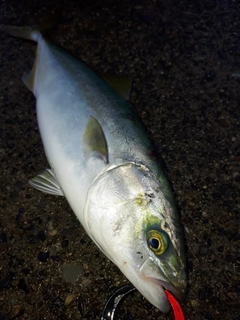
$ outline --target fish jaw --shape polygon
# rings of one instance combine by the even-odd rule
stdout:
[[[134,269],[128,265],[129,266],[126,265],[122,267],[119,267],[120,269],[123,273],[132,283],[141,294],[154,306],[159,310],[164,313],[168,313],[170,310],[170,305],[166,294],[164,290],[165,287],[170,286],[160,281],[153,278],[143,276],[139,270]]]
[[[170,310],[170,305],[166,295],[164,291],[164,286],[163,288],[162,284],[149,280],[152,278],[146,278],[145,281],[146,281],[145,288],[149,287],[150,290],[144,290],[144,293],[141,289],[141,291],[138,289],[142,294],[149,302],[163,313],[168,313]]]
[[[146,281],[159,285],[164,288],[171,292],[180,300],[184,300],[187,285],[187,281],[185,269],[178,264],[174,267],[173,264],[168,263],[167,268],[167,273],[165,270],[164,262],[157,265],[150,256],[143,264],[140,269],[140,274],[144,277]]]
[[[179,300],[184,300],[187,283],[186,279],[185,270],[178,272],[175,278],[175,282],[173,283],[165,276],[161,269],[162,268],[157,267],[152,258],[150,256],[142,265],[141,267],[134,267],[135,263],[133,260],[129,263],[124,262],[122,264],[117,261],[115,262],[123,273],[132,283],[141,294],[153,305],[163,313],[168,313],[170,310],[170,305],[166,294],[164,290],[165,289],[174,294]]]
[[[172,284],[167,281],[167,279],[163,280],[164,276],[158,271],[158,275],[146,276],[144,274],[144,269],[147,268],[148,261],[145,262],[143,268],[137,268],[132,265],[134,264],[124,262],[123,264],[116,262],[116,263],[122,272],[131,282],[142,295],[154,306],[163,313],[168,313],[170,310],[170,305],[166,294],[164,289],[166,289],[180,299],[181,293],[180,296],[178,291]]]
[[[150,293],[146,298],[155,306],[163,312],[169,312],[169,305],[168,301],[167,296],[164,290],[165,289],[174,294],[179,300],[184,300],[185,294],[187,284],[185,270],[181,270],[174,274],[174,272],[169,275],[170,280],[163,274],[162,269],[156,267],[151,258],[148,258],[144,263],[140,269],[140,273],[142,277],[146,283],[146,285],[155,290],[158,290],[158,295],[154,295],[151,290]]]

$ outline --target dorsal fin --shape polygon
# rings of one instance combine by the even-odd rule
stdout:
[[[103,73],[97,72],[98,75],[103,79],[113,88],[124,98],[127,100],[129,100],[131,91],[132,83],[132,79],[130,76],[124,75],[105,74]]]

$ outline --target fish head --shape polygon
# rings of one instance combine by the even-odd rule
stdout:
[[[177,298],[182,299],[185,293],[187,281],[186,282],[184,243],[179,219],[166,178],[160,178],[156,181],[149,169],[142,165],[131,163],[126,163],[115,167],[110,167],[96,178],[88,192],[84,215],[86,230],[90,236],[107,257],[113,261],[123,273],[150,303],[163,312],[168,312],[170,308],[164,288],[173,293]]]

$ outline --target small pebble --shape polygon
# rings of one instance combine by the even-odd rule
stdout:
[[[58,297],[55,298],[52,302],[53,305],[59,307],[64,305],[64,303],[62,299],[58,296]]]
[[[74,297],[73,295],[68,295],[65,299],[65,303],[64,301],[65,306],[67,306],[73,301]]]
[[[49,221],[48,226],[48,230],[51,231],[54,229],[53,226],[53,222],[51,221]]]
[[[220,59],[225,60],[227,60],[227,57],[225,52],[221,47],[218,51],[218,56],[219,54]]]
[[[44,231],[42,229],[40,232],[39,230],[38,237],[43,243],[46,239],[46,236]]]
[[[24,268],[23,270],[22,268],[22,272],[24,275],[28,275],[29,274],[31,270],[28,268]]]
[[[19,221],[22,217],[24,213],[24,208],[20,208],[16,217],[16,221],[19,222]]]
[[[193,308],[196,309],[197,309],[199,304],[198,301],[199,300],[190,300],[190,302]]]
[[[84,279],[81,284],[85,287],[89,286],[92,282],[92,280],[88,279]]]
[[[206,255],[208,252],[208,247],[206,246],[201,246],[200,249],[199,253],[202,255]]]
[[[77,300],[77,303],[78,309],[82,317],[84,316],[85,312],[85,308],[86,302],[84,297],[80,296],[79,296]]]
[[[24,314],[24,310],[23,310],[21,305],[14,305],[12,308],[11,312],[13,317],[16,318],[14,317],[18,317]]]
[[[187,204],[191,207],[195,207],[195,203],[191,201]]]
[[[68,246],[69,242],[66,238],[65,241],[64,239],[61,243],[62,248],[64,248]]]
[[[233,178],[235,179],[239,174],[239,172],[234,172],[232,175]]]
[[[57,234],[57,230],[55,229],[49,231],[49,235],[54,236]]]
[[[79,277],[82,273],[83,272],[83,268],[81,264],[77,263],[72,263],[74,264],[67,265],[63,268],[62,275],[62,276],[64,280],[73,284],[75,284],[77,281]]]
[[[67,228],[69,229],[63,229],[61,233],[62,237],[66,237],[65,238],[69,236],[71,233],[72,235],[73,229],[71,228]]]
[[[27,295],[29,292],[29,290],[26,283],[24,278],[21,278],[18,283],[18,287],[21,291],[22,289]]]
[[[213,314],[207,313],[206,313],[202,316],[204,316],[204,319],[210,320],[214,320],[215,318],[211,315]]]
[[[38,260],[42,262],[46,262],[50,257],[50,256],[49,252],[41,252],[43,251],[39,252],[38,256]]]
[[[2,232],[0,235],[0,242],[7,242],[7,236],[5,232]]]
[[[201,300],[205,300],[207,297],[205,290],[201,289],[199,289],[198,294],[199,299]]]
[[[12,285],[10,284],[14,277],[15,276],[11,273],[12,274],[7,275],[4,279],[0,281],[0,290],[4,288],[10,287]]]

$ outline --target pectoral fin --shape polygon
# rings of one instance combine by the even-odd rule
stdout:
[[[96,157],[102,159],[106,164],[108,161],[108,152],[106,139],[103,130],[101,126],[95,117],[91,116],[90,116],[87,124],[86,127],[83,138],[83,148],[84,154],[86,159],[89,159],[91,157]]]
[[[57,181],[53,172],[51,169],[46,169],[45,171],[33,178],[34,179],[29,180],[29,184],[35,188],[43,192],[54,195],[64,196],[64,194],[58,182]]]

